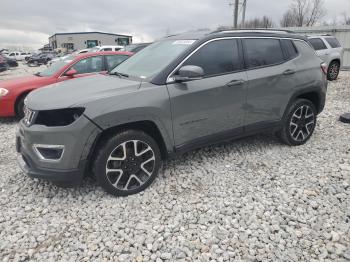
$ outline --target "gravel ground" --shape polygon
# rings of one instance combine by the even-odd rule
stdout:
[[[339,80],[330,84],[326,109],[320,116],[316,132],[310,142],[304,146],[292,148],[280,144],[274,136],[262,135],[195,151],[167,163],[162,173],[152,186],[143,193],[125,198],[115,198],[105,193],[91,180],[84,181],[81,187],[74,189],[60,189],[49,183],[28,178],[18,168],[15,160],[14,137],[17,123],[13,120],[0,120],[0,261],[34,260],[42,261],[249,261],[350,261],[350,125],[338,122],[339,115],[350,110],[350,72],[342,72]],[[30,70],[18,69],[22,73],[31,73]],[[7,77],[2,74],[0,79]]]

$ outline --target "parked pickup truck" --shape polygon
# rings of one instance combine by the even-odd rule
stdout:
[[[30,53],[26,52],[14,51],[16,52],[11,52],[6,56],[13,59],[14,59],[18,61],[25,60],[25,58],[30,57],[31,55]]]

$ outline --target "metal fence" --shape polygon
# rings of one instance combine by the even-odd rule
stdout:
[[[321,26],[319,27],[294,27],[282,28],[285,29],[290,30],[298,33],[308,35],[312,35],[329,34],[335,36],[339,41],[343,47],[344,48],[343,65],[343,69],[350,70],[350,26]]]

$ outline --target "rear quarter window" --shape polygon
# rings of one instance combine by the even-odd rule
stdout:
[[[309,41],[313,47],[316,51],[321,50],[327,49],[327,46],[325,44],[322,39],[318,38],[312,38],[310,39],[309,40]]]
[[[285,53],[286,59],[286,60],[290,60],[298,56],[298,52],[293,41],[291,40],[283,40],[285,39],[281,40],[282,46]]]
[[[326,40],[332,48],[340,48],[341,46],[341,45],[337,39],[335,38],[326,38]]]

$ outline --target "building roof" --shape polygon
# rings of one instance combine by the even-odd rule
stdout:
[[[56,33],[48,38],[51,38],[57,35],[69,35],[86,34],[100,34],[107,35],[118,36],[129,37],[133,37],[129,35],[117,34],[109,33],[94,31],[92,32],[77,32],[61,33]]]

